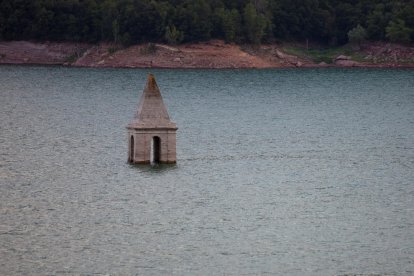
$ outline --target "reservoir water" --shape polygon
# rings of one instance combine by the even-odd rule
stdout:
[[[217,70],[153,70],[171,117],[177,124],[177,166],[132,166],[127,163],[127,123],[132,119],[149,70],[1,66],[0,74],[0,275],[342,275],[414,275],[414,70],[345,69]]]

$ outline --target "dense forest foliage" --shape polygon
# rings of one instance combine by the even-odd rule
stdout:
[[[145,42],[166,42],[171,44],[206,40],[214,38],[224,39],[228,42],[257,44],[265,42],[290,41],[303,41],[307,40],[332,45],[344,44],[351,40],[384,40],[407,43],[414,41],[414,0],[168,0],[0,0],[0,40],[80,41],[87,42],[110,41],[126,44]]]

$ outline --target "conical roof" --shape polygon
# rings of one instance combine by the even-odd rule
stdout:
[[[133,121],[127,126],[134,128],[176,128],[176,124],[170,120],[167,110],[162,98],[161,94],[154,77],[151,73],[148,76],[146,85],[139,101],[138,108]]]

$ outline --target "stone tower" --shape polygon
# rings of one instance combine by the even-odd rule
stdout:
[[[139,103],[137,111],[133,120],[127,127],[128,131],[129,149],[128,162],[138,164],[161,163],[176,163],[176,134],[177,128],[175,123],[170,120],[166,107],[164,104],[160,91],[152,74],[148,74],[148,79]]]

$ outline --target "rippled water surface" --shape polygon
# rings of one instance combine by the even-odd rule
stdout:
[[[98,274],[121,275],[247,275],[258,274],[301,275],[334,275],[353,274],[414,275],[414,70],[320,69],[316,70],[196,70],[153,70],[172,118],[178,125],[177,166],[132,166],[127,164],[127,138],[125,126],[132,118],[146,78],[147,70],[83,69],[51,67],[24,67],[2,66],[0,73],[0,275],[91,275]]]

